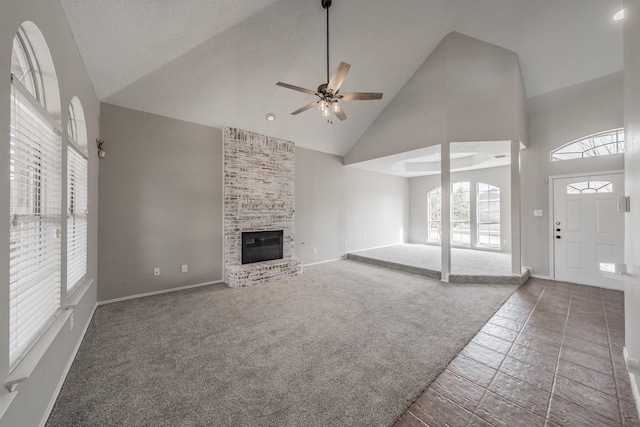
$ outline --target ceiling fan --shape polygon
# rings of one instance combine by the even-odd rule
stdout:
[[[350,68],[349,64],[341,62],[331,77],[329,77],[329,9],[332,4],[332,0],[321,0],[322,6],[327,12],[327,79],[328,83],[324,83],[319,86],[316,91],[281,82],[275,83],[279,86],[316,96],[320,98],[308,104],[291,113],[293,116],[313,108],[317,105],[322,113],[323,117],[327,118],[327,122],[332,123],[331,118],[332,111],[340,121],[346,120],[347,116],[338,101],[365,100],[378,100],[382,98],[383,93],[366,93],[360,92],[344,93],[340,93],[339,90]]]

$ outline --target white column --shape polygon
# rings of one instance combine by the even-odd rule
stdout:
[[[451,271],[451,196],[450,173],[450,144],[447,142],[441,144],[441,278],[443,282],[449,282],[449,275]]]
[[[511,142],[511,221],[512,249],[511,253],[512,261],[512,274],[521,275],[521,190],[520,167],[520,141],[515,140]]]

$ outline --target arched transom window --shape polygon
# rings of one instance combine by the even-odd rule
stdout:
[[[624,153],[624,129],[620,128],[592,135],[569,143],[551,152],[551,161],[557,161],[578,159]]]

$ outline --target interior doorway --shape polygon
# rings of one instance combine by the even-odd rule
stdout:
[[[624,263],[624,214],[617,211],[617,198],[624,195],[624,174],[617,173],[551,178],[551,186],[553,190],[552,203],[552,271],[556,280],[610,288],[619,288],[618,284],[601,276],[599,270],[599,262]]]

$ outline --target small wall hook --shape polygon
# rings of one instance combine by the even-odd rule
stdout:
[[[98,151],[98,156],[102,158],[104,158],[106,154],[106,153],[103,148],[103,144],[106,142],[104,140],[100,139],[97,138],[96,140]]]

